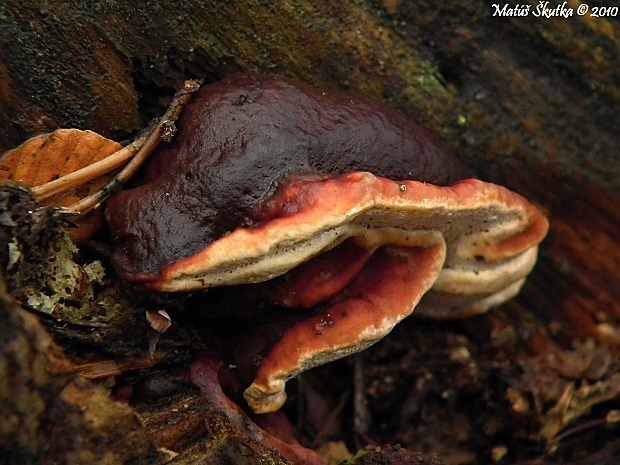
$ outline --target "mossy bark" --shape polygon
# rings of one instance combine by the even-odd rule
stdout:
[[[60,126],[86,128],[120,139],[143,125],[145,116],[157,115],[163,101],[185,78],[196,77],[211,80],[238,71],[262,72],[295,77],[320,87],[352,89],[387,101],[432,128],[462,156],[493,180],[499,181],[528,160],[564,175],[577,175],[616,191],[620,188],[620,157],[618,153],[617,108],[620,103],[619,26],[615,18],[571,17],[496,17],[491,6],[482,2],[414,2],[357,0],[308,2],[303,0],[184,2],[142,2],[116,1],[82,2],[75,0],[38,2],[9,0],[0,7],[0,59],[2,122],[0,134],[0,148],[8,149],[36,133]]]

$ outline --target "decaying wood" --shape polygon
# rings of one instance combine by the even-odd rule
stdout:
[[[23,310],[8,297],[2,287],[0,298],[0,318],[4,324],[0,341],[0,427],[0,463],[6,464],[19,463],[77,463],[113,464],[124,463],[133,457],[135,463],[161,464],[168,461],[169,454],[160,451],[146,433],[140,421],[131,408],[112,400],[104,390],[85,381],[76,374],[71,364],[36,318]]]
[[[256,71],[295,77],[319,87],[349,88],[383,99],[434,129],[462,155],[493,181],[502,181],[525,160],[535,161],[563,175],[576,175],[617,191],[620,168],[614,122],[620,98],[618,56],[618,26],[614,19],[574,15],[570,18],[494,17],[491,5],[462,1],[437,3],[386,1],[307,2],[302,0],[210,2],[190,1],[180,5],[170,1],[138,5],[127,1],[91,4],[69,0],[58,0],[41,5],[36,1],[10,2],[1,6],[0,57],[2,122],[0,149],[9,149],[33,135],[63,126],[91,129],[107,137],[123,137],[142,126],[141,115],[158,116],[162,97],[169,96],[188,78],[213,78],[239,71]]]

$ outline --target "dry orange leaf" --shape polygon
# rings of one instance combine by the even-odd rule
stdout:
[[[11,180],[24,183],[32,187],[40,186],[90,165],[105,158],[121,149],[121,145],[89,130],[67,129],[60,129],[52,133],[44,134],[31,138],[18,147],[5,153],[0,160],[0,180]],[[85,183],[73,189],[42,199],[41,204],[45,206],[51,205],[68,207],[100,189],[112,179],[118,170],[114,170]],[[103,223],[102,209],[97,209],[76,220],[77,228],[72,231],[71,238],[76,243],[82,242],[90,237]]]
[[[175,122],[183,107],[201,86],[195,81],[186,81],[174,97],[167,110],[157,123],[143,132],[130,144],[125,147],[90,130],[62,129],[32,138],[0,157],[0,180],[11,180],[29,185],[40,204],[46,206],[67,207],[79,214],[74,220],[78,228],[72,231],[71,238],[76,243],[82,242],[90,237],[103,223],[102,209],[97,207],[107,199],[114,189],[128,180],[139,168],[162,140],[170,141],[175,132]],[[113,180],[113,185],[106,186]]]

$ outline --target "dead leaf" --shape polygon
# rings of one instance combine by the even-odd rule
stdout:
[[[32,187],[40,186],[83,168],[105,158],[121,149],[121,145],[92,131],[73,129],[61,129],[52,133],[44,134],[31,138],[18,147],[5,153],[0,160],[0,180],[11,180],[27,184]],[[70,190],[42,199],[41,204],[45,206],[51,205],[68,207],[100,189],[112,179],[118,171],[117,169]],[[78,228],[72,231],[71,238],[76,243],[85,241],[96,232],[103,223],[102,209],[97,209],[76,221]]]
[[[162,310],[156,311],[146,310],[146,320],[150,327],[155,330],[159,333],[164,333],[172,324],[171,319],[166,310]]]

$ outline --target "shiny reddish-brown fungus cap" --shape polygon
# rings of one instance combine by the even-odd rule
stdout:
[[[304,370],[361,350],[379,340],[415,308],[430,317],[462,317],[482,312],[515,296],[536,261],[538,245],[547,232],[547,220],[524,198],[500,186],[469,178],[469,173],[434,144],[419,127],[380,104],[351,94],[328,94],[274,78],[240,76],[204,89],[179,121],[179,130],[174,143],[159,153],[142,185],[119,194],[109,204],[105,213],[116,242],[114,264],[123,278],[159,291],[178,292],[279,279],[271,301],[282,307],[309,308],[308,317],[288,329],[263,359],[252,384],[244,391],[248,404],[258,413],[277,410],[285,401],[285,381]]]
[[[278,184],[292,174],[330,175],[364,171],[395,180],[417,180],[439,185],[448,185],[470,176],[469,171],[430,140],[424,129],[380,103],[351,93],[327,93],[299,84],[274,78],[240,75],[203,88],[185,110],[177,124],[178,131],[172,143],[159,150],[143,185],[124,191],[110,201],[106,210],[106,216],[117,245],[114,260],[117,271],[129,282],[150,281],[164,267],[198,252],[214,241],[238,228],[257,225],[256,211]]]

